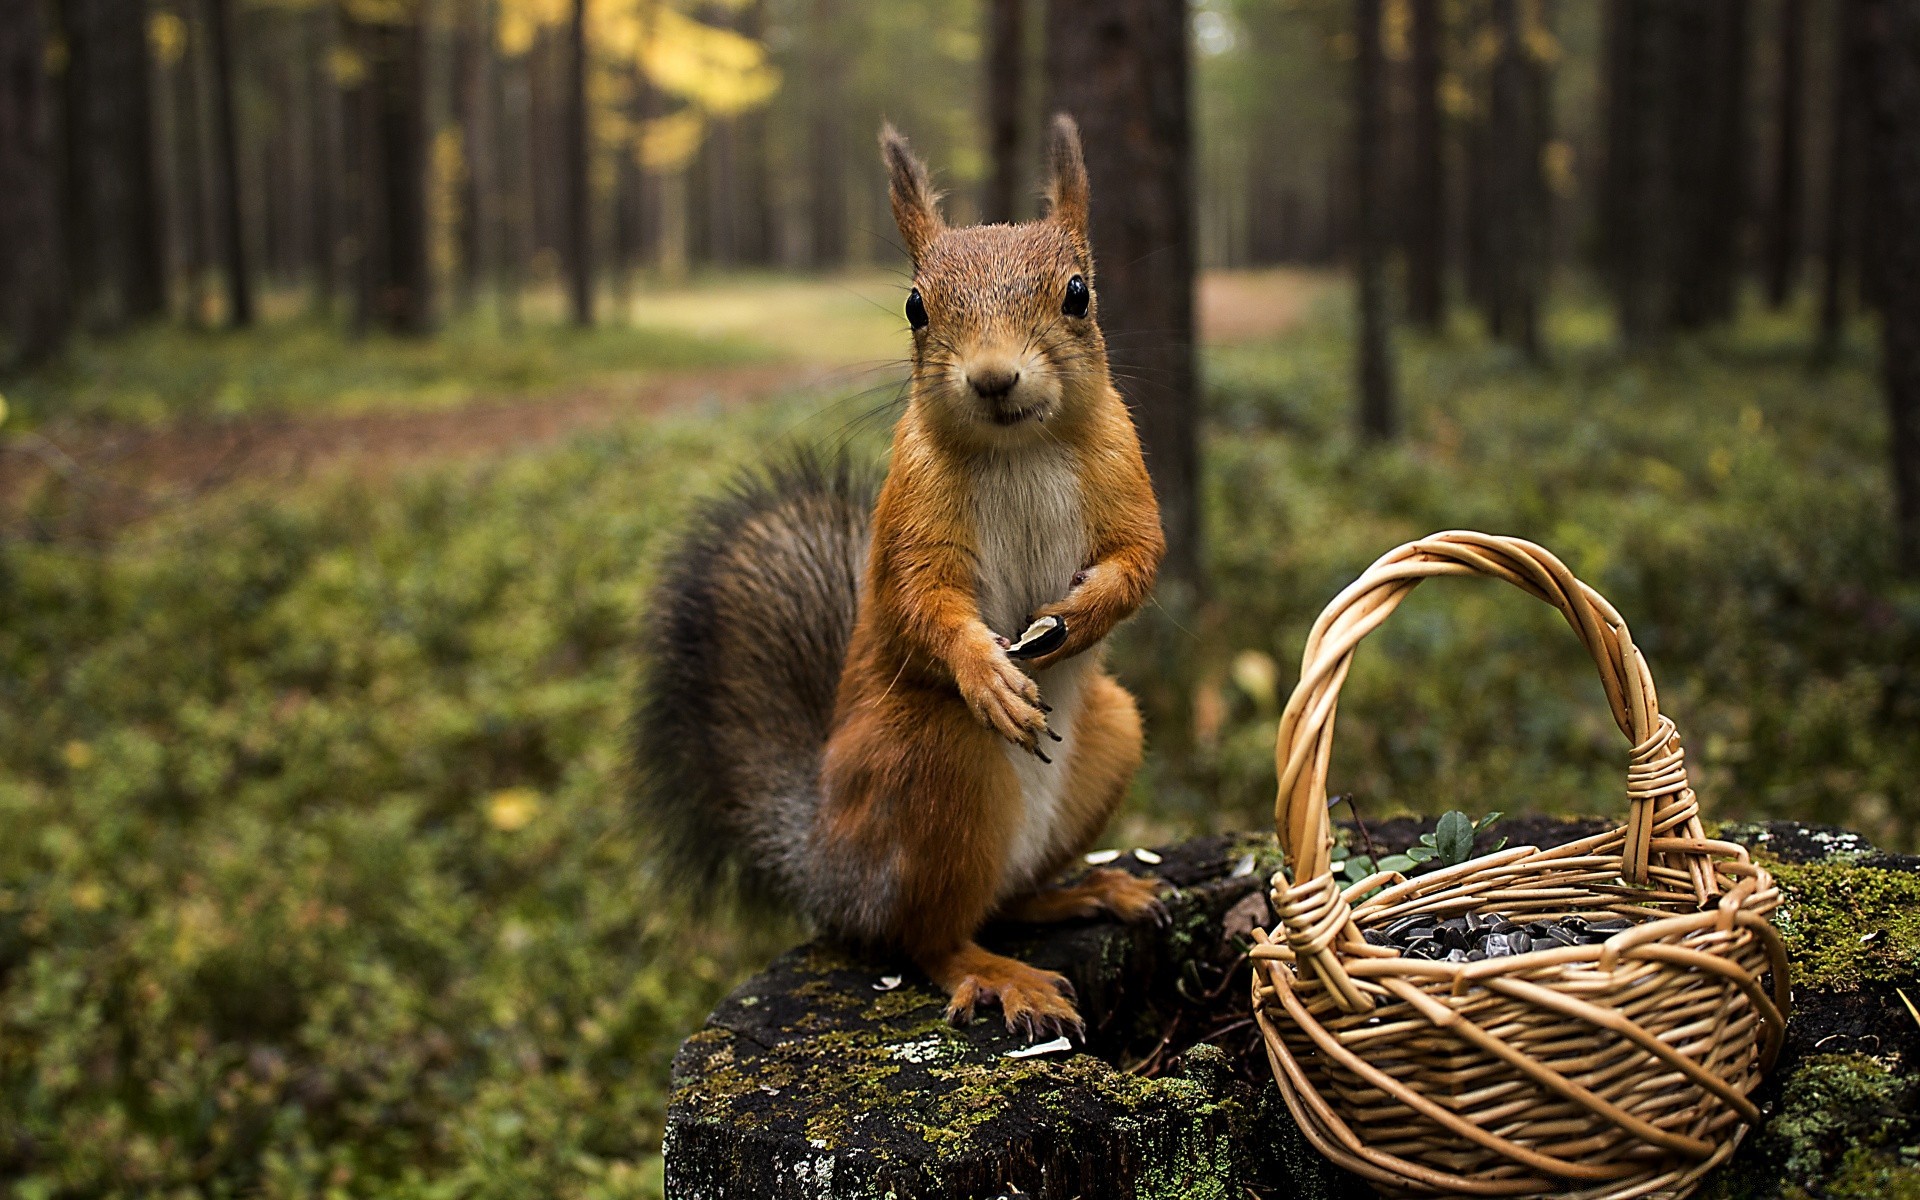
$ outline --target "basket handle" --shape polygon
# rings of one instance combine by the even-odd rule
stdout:
[[[1303,655],[1301,676],[1281,716],[1275,757],[1279,783],[1274,822],[1293,879],[1276,881],[1294,900],[1288,934],[1304,958],[1319,961],[1332,943],[1360,944],[1332,875],[1332,836],[1325,788],[1339,693],[1358,643],[1382,623],[1423,578],[1450,575],[1486,575],[1505,580],[1559,610],[1592,656],[1616,722],[1632,746],[1627,785],[1628,813],[1622,857],[1625,878],[1637,884],[1648,880],[1650,859],[1665,864],[1668,854],[1652,854],[1654,837],[1704,840],[1697,799],[1688,782],[1680,739],[1671,720],[1660,713],[1652,676],[1618,611],[1546,549],[1518,538],[1451,530],[1403,545],[1380,558],[1325,608],[1312,629]],[[1716,889],[1707,855],[1685,851],[1681,863],[1702,900]],[[1345,973],[1334,964],[1333,971],[1345,983]]]

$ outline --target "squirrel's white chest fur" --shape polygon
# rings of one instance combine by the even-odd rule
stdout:
[[[1061,447],[1043,445],[987,458],[974,468],[971,492],[977,551],[976,598],[983,621],[996,633],[1017,640],[1038,608],[1064,597],[1089,550],[1080,482],[1070,455]],[[1047,723],[1062,741],[1042,740],[1052,764],[1009,742],[1002,747],[1021,782],[1022,806],[1000,885],[1001,897],[1016,895],[1044,881],[1034,878],[1053,856],[1068,767],[1075,751],[1074,728],[1084,674],[1096,664],[1095,656],[1082,654],[1035,674],[1044,701],[1053,708]]]

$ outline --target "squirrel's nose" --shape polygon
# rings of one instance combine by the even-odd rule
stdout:
[[[1004,398],[1020,382],[1020,371],[1010,366],[983,366],[969,369],[967,376],[970,386],[983,398],[993,400]]]

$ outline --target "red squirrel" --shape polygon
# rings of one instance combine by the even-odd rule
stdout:
[[[1044,922],[1107,913],[1128,921],[1162,916],[1156,881],[1102,869],[1067,887],[1049,883],[1092,845],[1122,799],[1142,756],[1142,724],[1134,700],[1102,668],[1104,637],[1148,598],[1164,548],[1158,511],[1131,418],[1112,382],[1096,312],[1086,174],[1076,125],[1064,115],[1053,122],[1048,215],[1031,223],[948,228],[925,169],[891,126],[881,133],[893,212],[915,272],[906,310],[913,337],[911,389],[877,498],[851,468],[802,459],[742,485],[699,513],[654,596],[636,736],[644,799],[665,852],[683,872],[708,879],[732,870],[751,890],[798,908],[826,932],[905,953],[949,994],[948,1019],[963,1024],[981,1002],[998,1002],[1008,1027],[1034,1038],[1082,1028],[1065,978],[979,947],[974,935],[991,918]],[[1008,653],[1029,625],[1048,616],[1065,629],[1060,643],[1024,661]]]

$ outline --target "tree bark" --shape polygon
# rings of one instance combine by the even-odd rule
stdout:
[[[571,318],[576,326],[589,327],[594,323],[594,305],[592,259],[590,152],[586,93],[588,68],[586,26],[588,0],[572,0],[567,46],[565,119],[566,230]]]
[[[1381,40],[1382,0],[1355,0],[1354,12],[1357,52],[1354,79],[1354,135],[1355,219],[1354,254],[1359,315],[1357,378],[1359,393],[1358,426],[1363,439],[1382,442],[1396,436],[1398,419],[1383,257],[1382,153],[1384,138],[1384,58]]]
[[[1803,139],[1805,96],[1805,42],[1807,31],[1806,0],[1781,0],[1779,35],[1778,91],[1776,107],[1774,170],[1768,214],[1766,287],[1769,306],[1778,309],[1785,306],[1796,287],[1801,262],[1804,184]]]
[[[1445,324],[1445,277],[1447,213],[1440,100],[1445,15],[1440,3],[1413,4],[1411,83],[1412,92],[1411,165],[1407,213],[1408,309],[1410,321],[1430,332],[1438,332]]]
[[[1890,420],[1899,568],[1908,578],[1920,578],[1920,11],[1904,0],[1853,0],[1864,6],[1865,31],[1872,56],[1868,118],[1868,188],[1876,237],[1878,299],[1882,317],[1882,373]]]
[[[218,245],[226,287],[228,323],[237,329],[251,326],[254,316],[251,281],[247,259],[241,201],[241,183],[235,113],[230,0],[205,0],[213,84],[213,120],[218,186],[215,209],[218,232]]]
[[[5,355],[0,361],[19,366],[40,362],[60,346],[67,332],[70,315],[63,262],[52,90],[46,69],[47,33],[37,1],[17,0],[0,13],[0,315],[4,315]]]
[[[1020,199],[1022,189],[1021,126],[1026,114],[1026,61],[1024,20],[1025,0],[988,0],[984,90],[989,174],[981,196],[981,219],[983,223],[1011,222],[1023,215]]]
[[[1194,355],[1195,259],[1187,11],[1183,0],[1051,0],[1047,12],[1047,76],[1051,82],[1050,110],[1067,112],[1080,121],[1092,195],[1091,216],[1098,314],[1117,380],[1141,435],[1169,544],[1161,575],[1196,597],[1202,585],[1198,442],[1200,414]]]

